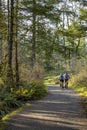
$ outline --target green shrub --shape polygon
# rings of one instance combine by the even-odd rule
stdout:
[[[83,98],[82,103],[84,108],[87,114],[87,76],[86,72],[87,72],[84,68],[82,71],[77,74],[73,76],[72,77],[71,82],[71,86],[83,97],[82,100]]]
[[[17,100],[16,99],[14,96],[15,95],[10,94],[8,95],[7,96],[4,100],[4,105],[7,107],[12,108],[16,108],[20,106],[21,104],[21,102]]]
[[[0,93],[0,117],[1,117],[9,112],[11,109],[19,107],[21,104],[21,102],[16,100],[15,96],[16,98],[16,95],[8,92],[4,89],[2,89]]]
[[[18,90],[16,92],[16,99],[22,101],[26,101],[30,99],[30,89],[29,85],[26,84],[26,86],[19,86]]]
[[[24,101],[31,100],[39,99],[44,96],[47,92],[47,87],[41,82],[33,82],[28,85],[27,83],[26,86],[19,86],[19,88],[17,90],[13,89],[12,88],[10,92],[9,92],[4,89],[3,88],[0,92],[0,119],[9,112],[15,108],[18,108]]]
[[[33,82],[28,85],[26,86],[19,86],[19,88],[16,93],[17,95],[17,100],[25,101],[33,99],[38,99],[44,96],[47,92],[47,87],[41,82]]]
[[[5,109],[3,101],[1,102],[0,100],[0,120],[4,114],[5,115],[7,111]]]
[[[31,83],[30,84],[30,95],[31,99],[39,99],[44,96],[47,92],[48,90],[47,86],[46,86],[41,82],[33,82]]]

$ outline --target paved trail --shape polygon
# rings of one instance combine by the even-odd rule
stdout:
[[[87,119],[84,117],[83,110],[80,104],[80,99],[79,97],[73,90],[69,89],[61,89],[60,87],[56,86],[49,86],[49,93],[44,99],[37,101],[31,102],[31,106],[24,108],[24,110],[16,115],[17,116],[11,117],[11,118],[8,122],[7,120],[7,125],[5,129],[6,130],[87,130]]]

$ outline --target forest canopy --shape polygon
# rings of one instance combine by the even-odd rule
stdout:
[[[78,0],[44,0],[15,0],[5,0],[4,2],[0,0],[0,53],[0,70],[1,78],[4,84],[8,89],[12,86],[13,86],[17,87],[19,83],[23,80],[27,78],[27,81],[31,81],[33,79],[30,77],[42,77],[38,74],[40,72],[42,76],[43,71],[47,72],[53,70],[58,70],[66,68],[68,70],[75,70],[75,68],[77,61],[83,65],[87,64],[87,5],[87,1],[85,0],[82,1]]]

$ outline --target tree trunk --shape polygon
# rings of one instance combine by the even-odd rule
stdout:
[[[78,43],[76,47],[76,58],[78,54],[78,51],[80,43],[80,37],[78,40]]]
[[[16,83],[16,87],[18,87],[19,83],[19,72],[18,59],[18,0],[16,2],[16,32],[15,45],[15,73]]]
[[[2,64],[2,35],[0,33],[0,64]]]
[[[12,0],[10,1],[10,5],[9,4],[9,0],[8,1],[8,23],[9,21],[8,26],[8,70],[7,74],[8,82],[8,88],[13,86],[13,79],[12,66],[12,56],[13,42],[13,27],[14,13],[14,0]],[[9,7],[9,5],[10,6],[10,10]],[[10,11],[10,12],[9,13],[9,11]],[[9,19],[9,17],[10,17],[10,18]]]
[[[33,68],[36,58],[35,56],[36,52],[36,16],[34,8],[36,4],[36,2],[37,1],[33,0],[33,30],[32,43],[32,50],[31,54],[32,52],[31,57],[31,61],[32,63],[31,64]]]
[[[2,34],[0,32],[0,65],[2,62]],[[0,15],[2,18],[2,1],[0,0]],[[2,22],[1,21],[1,23],[2,23]]]

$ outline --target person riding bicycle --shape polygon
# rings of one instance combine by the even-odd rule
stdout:
[[[70,77],[67,71],[64,75],[65,84],[65,88],[68,88],[68,82]]]
[[[60,79],[60,87],[64,88],[64,76],[61,72],[59,79]]]

